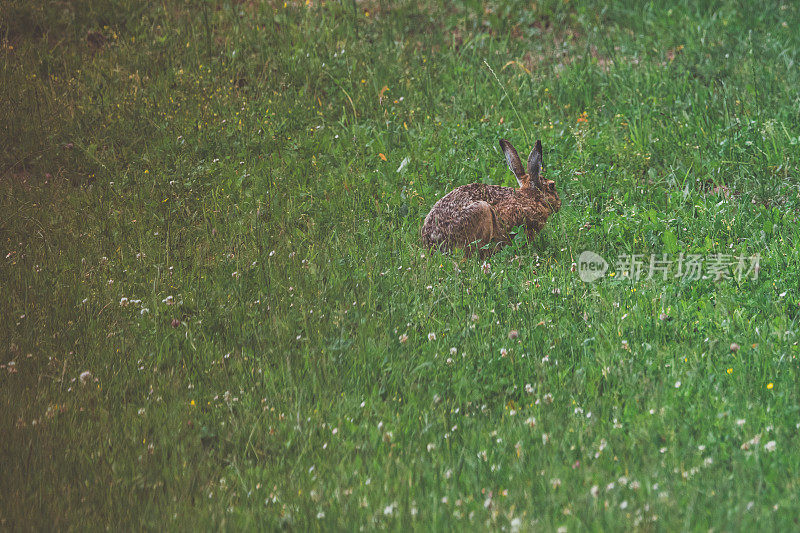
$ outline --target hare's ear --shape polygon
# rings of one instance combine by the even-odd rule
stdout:
[[[535,186],[539,184],[539,180],[540,174],[543,164],[542,148],[541,141],[537,140],[535,145],[529,155],[527,165],[528,163],[528,173],[530,176],[532,184]]]
[[[520,186],[523,186],[523,178],[525,174],[521,161],[516,151],[513,147],[510,142],[504,139],[500,139],[500,144],[505,156],[507,164],[512,172],[515,176]]]

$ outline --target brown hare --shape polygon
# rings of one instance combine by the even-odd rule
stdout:
[[[549,216],[560,209],[561,202],[553,181],[544,179],[541,175],[543,164],[541,143],[538,139],[528,158],[526,174],[518,154],[509,141],[501,138],[500,143],[509,167],[518,181],[519,188],[473,183],[456,188],[438,201],[426,217],[421,232],[423,243],[429,247],[449,251],[454,248],[463,247],[468,255],[477,248],[483,258],[511,241],[510,230],[516,226],[524,226],[529,241],[533,240],[545,224]]]

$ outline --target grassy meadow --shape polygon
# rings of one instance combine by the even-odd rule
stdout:
[[[782,1],[604,2],[589,0],[493,1],[134,2],[129,0],[7,1],[0,6],[0,240],[0,529],[133,530],[459,530],[558,531],[789,530],[800,528],[800,284],[800,32],[800,4]],[[541,138],[547,177],[555,181],[564,205],[533,243],[520,238],[486,261],[421,248],[420,224],[435,201],[454,187],[472,182],[515,185],[498,147],[504,137],[525,154]],[[631,279],[613,265],[624,254],[761,256],[757,276],[689,279],[675,275]],[[580,280],[575,264],[586,249],[611,262],[609,274],[591,284]]]

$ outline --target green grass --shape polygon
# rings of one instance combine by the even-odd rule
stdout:
[[[119,1],[44,3],[13,0],[0,6],[0,137],[0,289],[0,527],[14,529],[368,529],[677,530],[797,529],[800,512],[800,382],[798,368],[800,141],[800,7],[791,2],[509,2],[402,2],[150,3]],[[477,258],[449,257],[421,249],[418,234],[423,218],[435,200],[456,186],[475,181],[513,185],[496,141],[508,137],[525,155],[537,137],[544,143],[547,176],[555,181],[564,204],[534,244],[519,240],[491,258],[488,275]],[[619,275],[584,284],[572,266],[587,248],[612,261],[621,254],[761,254],[758,280],[628,280]]]

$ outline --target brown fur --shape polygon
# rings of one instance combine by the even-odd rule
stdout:
[[[500,142],[505,153],[509,166],[520,184],[520,188],[506,187],[474,183],[458,187],[439,200],[426,217],[421,232],[423,244],[446,251],[461,247],[470,253],[476,248],[481,250],[481,257],[490,254],[509,242],[513,236],[508,233],[514,226],[524,226],[528,238],[531,242],[544,226],[549,216],[560,209],[561,203],[553,181],[540,178],[541,160],[541,145],[538,141],[528,160],[528,173],[523,173],[520,160],[510,143],[504,140]]]

